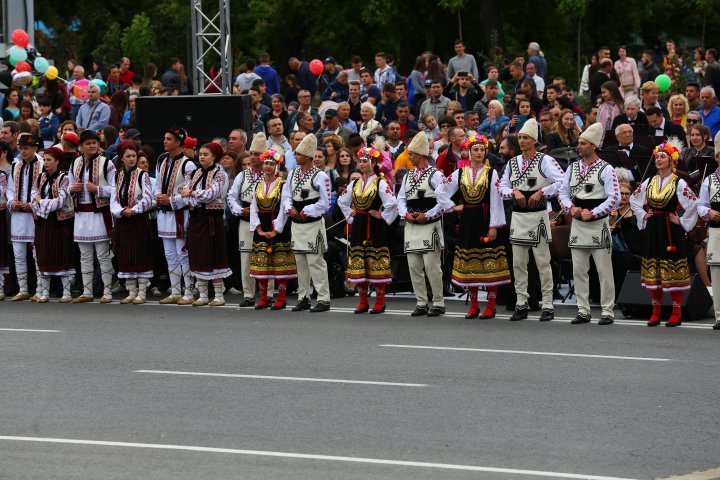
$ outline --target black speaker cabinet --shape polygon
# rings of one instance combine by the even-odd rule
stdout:
[[[640,273],[636,271],[628,271],[616,304],[625,316],[647,319],[652,315],[652,306],[649,292],[640,285]],[[690,291],[684,292],[682,306],[682,320],[699,320],[705,318],[712,305],[712,298],[707,289],[698,275],[693,275]],[[664,294],[662,305],[662,313],[664,320],[671,314],[672,302],[669,294]]]
[[[163,151],[164,130],[174,125],[184,127],[190,136],[198,139],[198,146],[208,142],[217,137],[227,138],[232,129],[241,128],[248,133],[248,137],[252,138],[253,119],[250,95],[232,95],[228,96],[212,95],[201,95],[199,96],[170,96],[136,97],[136,108],[137,127],[143,135],[143,142],[151,145],[159,156]]]

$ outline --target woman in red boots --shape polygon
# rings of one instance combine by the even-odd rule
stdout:
[[[665,325],[670,328],[681,324],[681,309],[683,293],[690,289],[691,282],[685,247],[686,232],[691,230],[697,221],[696,198],[684,180],[675,175],[674,171],[680,157],[680,151],[671,141],[656,146],[653,153],[658,174],[643,182],[632,195],[630,201],[631,207],[637,219],[639,229],[645,230],[641,268],[641,285],[651,293],[653,313],[647,325],[656,326],[660,324],[661,303],[664,292],[670,292],[673,307],[672,314]],[[677,212],[681,207],[684,212],[680,217]]]
[[[287,280],[297,278],[295,257],[290,247],[291,232],[286,211],[282,206],[282,192],[285,181],[279,172],[283,163],[282,153],[272,149],[261,153],[263,177],[257,184],[250,204],[250,228],[254,231],[253,246],[250,269],[250,276],[258,281],[260,288],[260,298],[255,307],[256,311],[268,307],[272,310],[280,310],[286,308],[286,296]],[[274,281],[278,291],[276,300],[271,306],[268,294],[268,284],[270,280]]]
[[[469,290],[471,306],[466,319],[481,318],[486,319],[494,317],[496,312],[495,305],[498,287],[511,281],[505,249],[497,240],[497,229],[505,226],[505,217],[502,199],[497,189],[498,179],[497,174],[486,160],[487,156],[488,141],[484,136],[477,134],[471,136],[463,142],[462,149],[470,151],[470,165],[460,168],[452,173],[446,186],[447,196],[451,197],[459,190],[461,194],[459,204],[452,207],[459,215],[459,234],[454,257],[451,282],[455,285]],[[478,302],[478,288],[487,289],[487,306],[480,316]]]
[[[371,283],[374,287],[376,294],[376,302],[370,313],[375,315],[385,311],[385,287],[392,279],[387,233],[388,227],[397,218],[397,203],[391,188],[380,172],[380,164],[383,158],[381,152],[372,147],[359,149],[357,164],[362,176],[348,185],[343,193],[338,199],[337,203],[351,227],[350,236],[350,247],[346,275],[348,282],[356,284],[360,298],[360,303],[354,313],[359,314],[369,311],[368,288]]]

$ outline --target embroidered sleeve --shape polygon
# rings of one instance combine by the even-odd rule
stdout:
[[[397,217],[397,201],[388,184],[385,180],[381,180],[378,185],[378,194],[379,194],[383,205],[383,209],[380,213],[385,222],[389,225],[392,224]]]
[[[352,215],[352,192],[354,183],[349,183],[345,188],[342,194],[338,197],[337,202],[338,207],[340,208],[348,224],[352,224],[354,219]]]
[[[575,164],[571,164],[566,171],[562,181],[558,190],[558,199],[561,206],[564,212],[568,212],[573,206],[572,199],[570,193],[570,184],[572,177],[573,169]]]
[[[152,206],[152,202],[153,198],[152,193],[152,185],[148,174],[141,175],[142,181],[141,180],[142,195],[139,201],[132,207],[132,211],[137,214],[141,214],[150,210]]]
[[[115,191],[116,171],[114,164],[108,159],[106,159],[107,165],[107,185],[98,186],[97,198],[110,198],[114,195]]]
[[[637,220],[638,229],[643,230],[646,225],[646,221],[645,217],[646,213],[645,209],[646,197],[646,192],[650,181],[649,179],[640,184],[630,198],[630,206]]]
[[[511,199],[513,196],[513,189],[510,181],[512,165],[516,160],[513,158],[507,162],[502,178],[499,182],[499,186],[498,190],[502,198],[507,199]]]
[[[678,179],[676,194],[680,204],[684,210],[684,214],[680,218],[680,223],[686,232],[688,232],[696,225],[698,217],[697,206],[697,199],[692,191],[684,180]]]
[[[330,206],[330,199],[331,195],[330,190],[330,178],[323,172],[318,172],[312,180],[314,186],[318,188],[319,197],[318,201],[312,204],[306,206],[302,209],[306,216],[314,218],[320,217],[326,213]]]
[[[254,232],[261,224],[259,216],[259,208],[257,202],[256,195],[257,189],[251,197],[250,214],[250,230]],[[257,185],[262,186],[262,181]]]
[[[553,197],[557,195],[559,187],[563,179],[564,172],[557,162],[552,157],[545,155],[542,160],[542,169],[546,176],[548,178],[554,182],[542,188],[543,195],[547,198]]]
[[[493,171],[491,179],[490,204],[490,222],[489,226],[492,228],[500,228],[506,226],[506,220],[503,200],[498,189],[499,179],[496,171]]]
[[[441,172],[435,171],[432,176],[430,182],[435,191],[436,205],[425,213],[425,217],[429,220],[432,220],[442,215],[447,210],[452,207],[453,204],[446,192],[447,181]]]
[[[459,187],[460,177],[462,169],[457,169],[447,178],[447,182],[445,186],[445,192],[450,200],[454,194],[458,191]],[[448,213],[452,211],[454,205],[451,201],[451,206],[447,209],[445,213]]]
[[[616,208],[620,201],[620,196],[618,180],[615,170],[608,164],[602,171],[600,175],[604,188],[605,193],[607,196],[606,200],[592,210],[593,218],[598,218],[603,216],[609,214],[612,209]]]
[[[239,173],[235,178],[228,192],[227,197],[227,202],[232,214],[236,216],[240,216],[242,212],[242,207],[241,203],[239,199],[239,194],[244,178],[244,171]]]
[[[710,195],[709,191],[710,187],[710,175],[703,180],[700,190],[700,196],[697,203],[697,210],[698,214],[703,220],[708,221],[709,219],[709,213],[711,209],[710,204]]]
[[[219,199],[221,199],[225,196],[227,189],[227,174],[222,170],[217,170],[213,177],[212,183],[207,189],[195,190],[195,199],[200,203],[210,203]]]

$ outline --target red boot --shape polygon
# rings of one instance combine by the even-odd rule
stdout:
[[[667,327],[673,327],[678,326],[682,324],[682,320],[681,318],[682,314],[681,309],[683,293],[684,292],[676,291],[671,292],[672,304],[673,308],[672,313],[665,325]]]
[[[485,309],[480,317],[482,319],[487,319],[494,318],[496,313],[496,301],[498,286],[493,286],[487,288],[487,303]]]
[[[375,287],[376,297],[376,301],[374,306],[370,312],[370,314],[379,314],[385,312],[386,308],[385,301],[385,292],[386,284],[376,284]]]
[[[651,327],[658,326],[661,321],[661,307],[663,292],[661,289],[655,289],[650,291],[651,300],[653,311],[652,315],[648,321],[647,326]]]
[[[368,283],[361,283],[357,285],[357,289],[359,294],[360,302],[358,306],[353,313],[360,314],[368,312],[369,308],[368,295]]]
[[[468,312],[465,317],[465,319],[473,319],[478,318],[479,314],[478,295],[478,287],[469,287],[468,292],[469,297],[471,306]]]
[[[268,289],[268,279],[263,279],[259,281],[260,283],[260,300],[256,303],[255,308],[257,310],[265,309],[269,306]]]
[[[286,308],[286,294],[287,280],[276,280],[278,291],[278,295],[276,300],[274,304],[269,308],[272,310],[281,310]]]

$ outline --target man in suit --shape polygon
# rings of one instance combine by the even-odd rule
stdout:
[[[612,80],[611,72],[613,71],[613,61],[607,58],[601,61],[597,72],[594,73],[590,80],[590,89],[591,99],[593,103],[601,93],[601,85],[606,82]]]
[[[605,160],[614,167],[621,167],[626,168],[631,171],[634,180],[637,182],[643,177],[648,178],[658,172],[654,166],[654,162],[649,162],[653,151],[645,146],[634,142],[634,136],[633,127],[626,123],[617,126],[614,131],[618,143],[610,146],[605,149],[608,152],[618,152],[614,157],[610,156]],[[627,160],[620,156],[622,155],[626,156]],[[648,168],[648,163],[652,163]],[[648,171],[645,171],[646,166]]]
[[[647,109],[646,112],[647,120],[651,127],[655,129],[654,136],[657,137],[669,137],[673,136],[677,137],[685,144],[687,144],[686,133],[681,126],[665,118],[661,109],[656,106],[654,106]]]

